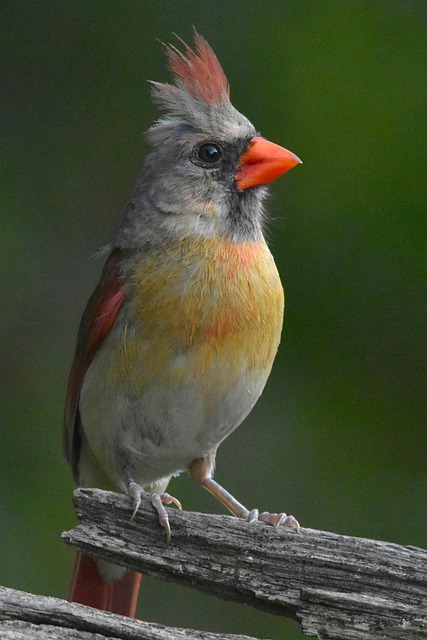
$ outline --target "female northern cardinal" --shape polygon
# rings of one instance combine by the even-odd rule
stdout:
[[[65,414],[65,453],[78,484],[128,493],[135,512],[142,500],[150,500],[159,515],[159,522],[170,536],[168,517],[163,503],[180,502],[164,492],[170,479],[186,469],[237,517],[299,528],[293,515],[250,512],[212,479],[217,447],[247,417],[265,386],[280,340],[284,303],[283,291],[277,270],[263,235],[263,203],[269,183],[301,161],[293,153],[260,137],[251,123],[230,104],[228,81],[210,45],[195,31],[196,52],[183,43],[185,54],[170,46],[165,47],[175,79],[175,84],[152,83],[154,100],[168,113],[146,133],[153,150],[147,157],[107,257],[100,281],[89,301],[80,324],[75,359],[70,373]],[[133,616],[140,575],[79,554],[76,562],[70,600]]]

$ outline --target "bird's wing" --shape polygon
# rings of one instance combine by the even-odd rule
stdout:
[[[89,300],[81,320],[78,335],[76,351],[68,382],[67,394],[65,407],[63,439],[65,455],[72,468],[74,475],[77,481],[81,438],[81,426],[79,408],[79,400],[81,387],[86,373],[98,349],[112,328],[125,298],[124,286],[120,276],[119,267],[122,253],[117,249],[113,249],[107,259],[98,284]]]

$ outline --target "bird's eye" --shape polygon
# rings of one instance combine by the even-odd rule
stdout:
[[[209,142],[201,145],[197,150],[196,155],[198,160],[204,164],[211,165],[217,162],[221,159],[222,155],[222,149],[218,144]]]

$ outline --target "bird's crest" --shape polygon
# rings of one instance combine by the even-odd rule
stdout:
[[[254,135],[252,124],[232,106],[229,96],[229,85],[224,72],[213,50],[204,38],[194,28],[194,50],[178,37],[185,51],[181,51],[171,44],[165,45],[170,67],[174,76],[174,83],[151,82],[153,99],[160,109],[166,111],[166,116],[159,119],[146,133],[147,140],[154,146],[161,144],[168,138],[182,135],[183,131],[182,126],[202,132],[206,135],[229,136],[231,131],[240,131],[244,137]]]
[[[185,48],[184,54],[171,44],[165,45],[171,69],[175,76],[179,87],[184,87],[193,98],[202,99],[205,103],[210,104],[218,102],[225,97],[229,98],[230,93],[228,81],[222,68],[213,50],[206,40],[194,29],[194,35],[195,51],[180,38],[176,36]]]

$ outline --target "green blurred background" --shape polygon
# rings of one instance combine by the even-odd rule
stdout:
[[[1,55],[0,156],[2,319],[1,323],[0,584],[43,594],[65,595],[73,555],[58,536],[75,522],[71,501],[73,482],[61,454],[61,413],[79,319],[102,266],[92,256],[111,238],[146,149],[141,133],[156,118],[146,79],[168,80],[161,41],[171,41],[173,31],[189,41],[193,23],[212,44],[230,80],[233,103],[269,138],[296,152],[305,162],[272,186],[270,242],[286,287],[287,307],[283,340],[270,381],[257,407],[241,428],[221,446],[216,478],[248,505],[294,513],[304,526],[415,545],[426,545],[427,465],[425,375],[426,248],[425,195],[425,51],[427,4],[422,0],[236,2],[99,0],[14,2],[0,4]],[[146,619],[174,625],[291,639],[303,637],[295,623],[149,579],[142,588],[140,615]],[[171,489],[189,510],[219,512],[222,508],[186,476],[172,482]]]

